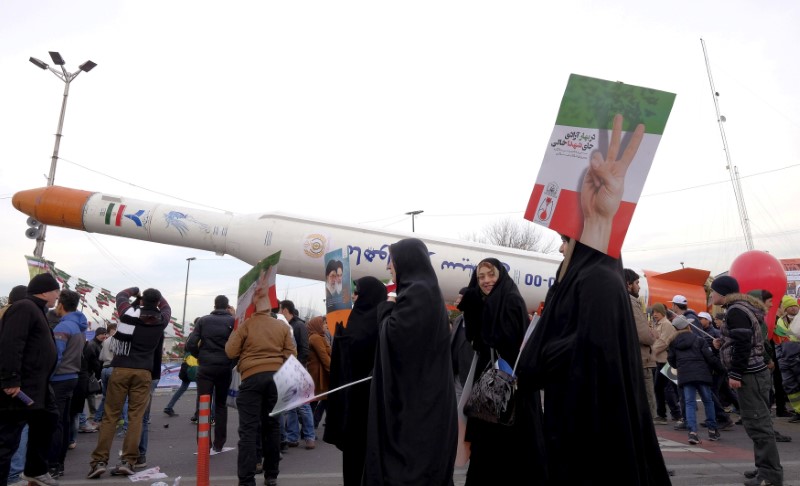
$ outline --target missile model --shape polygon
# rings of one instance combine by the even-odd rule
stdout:
[[[426,243],[446,302],[454,301],[460,289],[467,285],[475,265],[485,257],[495,257],[505,265],[531,311],[537,310],[545,299],[546,292],[555,282],[557,268],[561,260],[560,255],[551,255],[461,240],[434,238],[407,233],[393,232],[278,213],[232,214],[178,206],[56,186],[19,191],[12,198],[13,206],[39,223],[78,230],[211,251],[219,255],[227,254],[253,265],[280,249],[281,256],[278,272],[283,275],[318,280],[325,280],[324,254],[340,248],[349,259],[352,280],[369,275],[386,279],[389,246],[400,239],[415,236]],[[676,294],[686,295],[694,309],[706,309],[705,294],[702,287],[709,274],[694,268],[661,274],[652,273],[659,281],[659,285],[649,284],[651,289],[658,289],[658,295],[647,296],[646,272],[640,272],[642,291],[646,305],[656,301],[667,302]]]

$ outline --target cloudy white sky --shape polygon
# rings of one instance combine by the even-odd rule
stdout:
[[[498,218],[522,218],[570,72],[677,93],[676,101],[623,248],[623,262],[629,267],[667,272],[683,265],[722,273],[746,248],[714,108],[700,38],[705,39],[733,164],[738,168],[756,249],[784,258],[800,258],[798,115],[800,104],[797,88],[800,4],[791,1],[557,2],[369,2],[37,1],[7,0],[0,4],[0,224],[4,228],[0,258],[0,294],[28,279],[24,256],[33,252],[34,242],[24,237],[26,216],[11,207],[14,192],[46,185],[64,85],[59,79],[27,62],[30,55],[49,62],[48,50],[60,51],[72,72],[88,58],[99,65],[72,82],[55,182],[59,185],[143,199],[244,213],[276,211],[409,232],[408,210],[425,210],[415,221],[416,233],[453,238],[476,232]],[[50,227],[44,256],[72,274],[115,291],[131,284],[160,287],[181,316],[188,258],[192,256],[186,320],[209,312],[216,294],[235,295],[237,280],[250,266],[213,253]],[[278,292],[302,306],[322,307],[323,287],[314,281],[280,278]]]

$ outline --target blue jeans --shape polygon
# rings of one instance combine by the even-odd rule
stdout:
[[[694,382],[681,385],[684,394],[685,410],[686,408],[685,422],[689,432],[697,433],[697,407],[696,396],[698,392],[704,405],[706,417],[706,422],[709,431],[717,430],[717,425],[714,404],[710,384]]]
[[[301,436],[305,440],[316,440],[313,413],[309,404],[306,403],[295,409],[290,410],[286,412],[286,438],[287,442],[297,442]],[[298,427],[298,417],[300,423]]]
[[[28,437],[28,425],[26,424],[23,429],[18,448],[15,454],[13,455],[10,466],[10,471],[8,479],[8,483],[13,483],[19,481],[19,476],[24,470],[26,456]]]
[[[190,385],[191,382],[187,381],[182,381],[180,386],[174,393],[169,402],[164,409],[166,411],[173,411],[175,405]]]
[[[101,423],[104,413],[104,409],[109,379],[113,371],[113,367],[105,367],[101,373],[101,379],[103,390],[101,401],[97,408],[94,419],[97,424]],[[126,400],[122,410],[123,428],[127,431],[128,425],[128,403],[126,398]]]
[[[150,391],[150,399],[149,401],[143,417],[142,429],[140,437],[139,448],[138,446],[140,458],[147,453],[149,429],[151,407],[153,396],[159,380],[156,379],[152,381]]]

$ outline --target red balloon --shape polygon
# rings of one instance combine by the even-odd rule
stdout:
[[[769,335],[771,339],[775,323],[777,310],[787,287],[787,278],[783,266],[779,260],[770,254],[759,250],[751,250],[740,255],[733,262],[728,273],[738,281],[741,293],[746,293],[752,290],[765,289],[772,293],[773,299],[766,318],[766,323],[769,330]]]

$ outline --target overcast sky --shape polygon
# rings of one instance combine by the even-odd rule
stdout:
[[[69,187],[193,207],[247,213],[275,211],[409,232],[411,210],[425,210],[415,221],[416,233],[454,238],[477,232],[496,219],[523,217],[570,72],[677,93],[677,98],[622,250],[623,263],[632,268],[669,272],[683,265],[722,273],[746,248],[714,106],[700,38],[705,39],[733,165],[738,168],[755,247],[779,258],[800,258],[800,168],[796,47],[800,44],[800,4],[794,1],[554,2],[366,2],[38,1],[6,0],[0,4],[0,224],[4,228],[0,258],[0,294],[29,279],[24,258],[36,244],[24,236],[26,216],[12,208],[11,197],[17,191],[46,185],[64,83],[28,62],[30,55],[49,62],[48,50],[60,51],[70,72],[89,58],[98,65],[71,84],[55,184]],[[250,266],[231,258],[196,250],[50,227],[44,256],[72,274],[114,291],[132,285],[160,287],[181,316],[188,258],[192,256],[186,320],[210,312],[215,294],[235,295],[237,280]],[[313,281],[280,277],[278,294],[322,310],[323,286]]]

